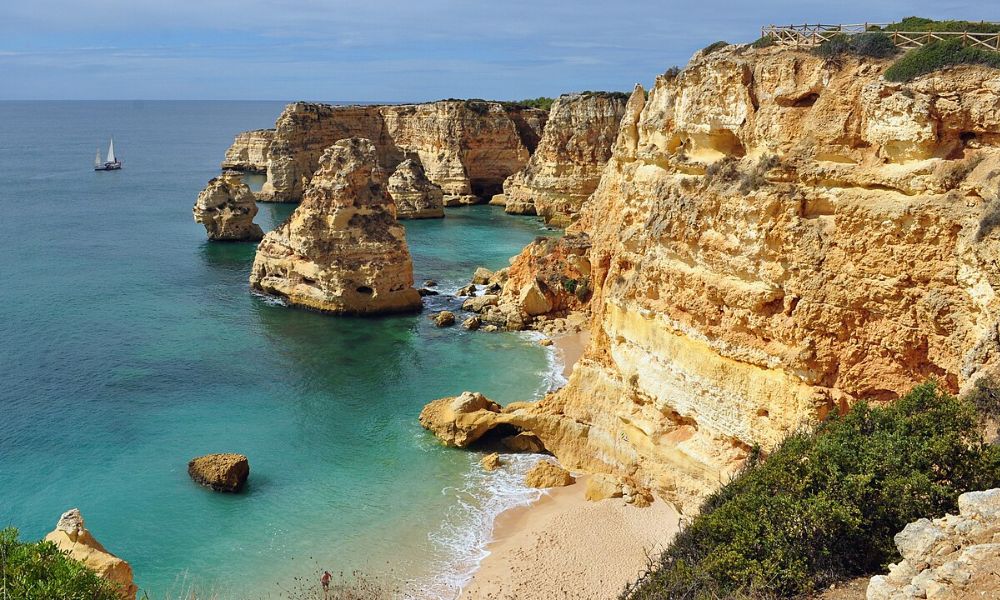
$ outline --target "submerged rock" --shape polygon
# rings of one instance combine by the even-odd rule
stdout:
[[[211,179],[197,198],[193,208],[194,220],[203,224],[210,240],[245,241],[257,241],[263,237],[263,231],[253,220],[258,211],[254,195],[247,185],[243,183],[238,173],[228,171],[218,177]]]
[[[195,482],[211,488],[216,491],[233,493],[241,490],[249,476],[249,466],[247,457],[241,454],[224,453],[220,454],[212,454],[192,459],[188,464],[188,474]]]
[[[525,484],[530,487],[537,488],[562,487],[575,483],[575,478],[565,469],[547,460],[541,460],[528,471],[525,477]]]
[[[320,160],[320,165],[301,203],[288,220],[266,236],[258,248],[250,278],[252,289],[283,297],[291,304],[333,313],[386,313],[418,310],[421,305],[420,295],[413,286],[412,264],[404,230],[395,217],[395,207],[386,189],[385,177],[377,162],[375,148],[369,140],[355,138],[340,141],[328,148]]]
[[[441,188],[430,181],[427,177],[419,159],[410,158],[400,163],[388,180],[388,191],[396,206],[398,219],[440,218],[445,216],[444,211],[443,192]]]
[[[138,588],[134,582],[132,569],[128,563],[110,552],[97,541],[85,527],[83,517],[78,509],[74,508],[62,514],[54,530],[45,536],[44,540],[53,543],[73,560],[81,563],[101,577],[120,585],[122,599],[134,600]]]

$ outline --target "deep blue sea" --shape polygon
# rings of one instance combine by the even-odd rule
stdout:
[[[528,335],[433,328],[426,311],[456,302],[446,297],[432,298],[424,315],[365,318],[333,317],[285,307],[250,294],[247,282],[254,244],[207,242],[202,226],[193,222],[190,208],[238,131],[272,126],[284,103],[275,102],[0,102],[0,162],[6,175],[0,189],[0,526],[18,526],[24,538],[37,539],[53,528],[62,511],[78,506],[96,539],[133,565],[138,585],[154,599],[177,598],[192,591],[224,598],[283,597],[311,585],[317,569],[395,577],[418,597],[450,597],[481,555],[493,516],[504,507],[531,498],[512,471],[481,474],[475,453],[444,449],[416,423],[420,409],[430,399],[476,389],[501,402],[535,398],[553,383],[554,358]],[[405,222],[417,282],[433,277],[449,290],[468,280],[476,265],[498,268],[535,236],[546,233],[536,219],[507,216],[498,208],[484,206],[449,209],[446,219]],[[252,476],[246,493],[225,496],[194,485],[185,472],[189,458],[211,452],[240,452],[249,456]],[[93,172],[94,150],[105,152],[111,134],[123,171]],[[290,214],[295,206],[261,204],[257,220],[267,231]]]

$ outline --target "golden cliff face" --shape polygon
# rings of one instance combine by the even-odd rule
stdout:
[[[930,376],[955,391],[1000,360],[1000,261],[1000,155],[1000,71],[971,67],[950,69],[900,85],[879,78],[888,63],[848,58],[836,66],[802,51],[732,47],[695,59],[677,78],[659,77],[647,98],[639,87],[629,101],[614,150],[599,185],[570,231],[590,234],[591,343],[565,388],[538,403],[508,406],[497,419],[534,432],[567,468],[631,475],[692,509],[698,498],[724,481],[756,443],[767,450],[798,426],[864,398],[889,401]]]
[[[430,181],[443,188],[445,204],[474,203],[498,191],[504,179],[527,164],[530,145],[537,137],[545,119],[528,110],[507,110],[498,103],[471,101],[442,101],[417,105],[370,106],[334,106],[296,102],[288,106],[277,121],[274,137],[269,150],[268,177],[259,196],[263,201],[298,202],[318,166],[318,161],[324,150],[340,139],[362,137],[371,140],[377,150],[379,164],[390,173],[407,155],[418,157]]]
[[[398,219],[444,218],[443,190],[428,179],[419,160],[411,158],[399,164],[388,180],[387,189],[395,204]]]
[[[504,182],[504,199],[507,212],[518,214],[539,214],[549,223],[564,226],[574,220],[582,204],[597,187],[605,165],[610,158],[612,150],[625,109],[626,99],[619,94],[603,93],[563,95],[553,104],[547,124],[537,149],[524,169],[514,174]]]
[[[377,162],[377,150],[369,140],[354,138],[339,141],[325,151],[319,161],[319,167],[298,207],[287,221],[266,235],[258,247],[250,277],[252,289],[284,298],[291,304],[332,313],[370,314],[418,310],[422,303],[413,286],[412,264],[403,227],[396,222],[395,207],[386,189],[386,176]]]
[[[233,143],[227,151],[221,165],[221,169],[233,169],[242,171],[266,173],[269,156],[269,148],[275,133],[273,129],[265,129],[240,132],[236,137]]]

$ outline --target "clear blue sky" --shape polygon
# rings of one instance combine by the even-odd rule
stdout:
[[[0,13],[0,99],[243,99],[381,101],[417,101],[454,97],[514,99],[589,89],[629,90],[635,82],[647,83],[671,65],[684,65],[694,51],[718,39],[742,43],[757,38],[761,24],[775,23],[888,21],[911,15],[1000,21],[1000,5],[996,1],[902,0],[836,0],[821,2],[798,0],[290,0],[4,0]]]

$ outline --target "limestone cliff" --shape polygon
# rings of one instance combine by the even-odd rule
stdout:
[[[80,511],[74,508],[64,513],[59,520],[55,529],[44,537],[45,541],[52,542],[72,559],[81,563],[99,576],[120,586],[122,600],[134,600],[137,590],[130,565],[105,549],[86,528]]]
[[[290,104],[278,119],[273,140],[270,146],[267,179],[259,195],[262,200],[286,202],[294,202],[300,199],[318,165],[319,158],[325,149],[340,139],[359,137],[370,139],[377,149],[379,164],[390,174],[407,155],[415,155],[420,161],[429,180],[443,189],[445,202],[449,205],[478,202],[499,191],[505,178],[523,167],[528,161],[530,150],[544,124],[543,112],[530,109],[508,109],[496,102],[448,100],[416,105],[357,106],[335,106],[305,103]]]
[[[690,507],[738,467],[754,443],[769,448],[797,426],[862,399],[892,400],[923,379],[934,376],[954,392],[1000,358],[997,291],[1000,280],[1000,122],[1000,71],[968,66],[927,75],[907,84],[890,83],[879,77],[889,62],[852,58],[829,63],[807,52],[734,46],[696,57],[679,76],[660,76],[647,98],[639,87],[629,100],[612,156],[597,187],[570,231],[590,234],[591,342],[565,388],[538,403],[505,407],[500,420],[534,432],[567,468],[630,475]]]
[[[274,129],[263,129],[242,132],[237,135],[233,143],[227,151],[221,165],[221,169],[231,169],[249,172],[266,172],[269,154],[269,148],[274,136]]]
[[[411,158],[400,163],[388,180],[388,191],[396,206],[397,218],[404,219],[437,218],[444,217],[443,192],[440,187],[429,181],[419,160]]]
[[[353,138],[339,141],[325,151],[319,160],[319,166],[300,204],[288,220],[266,236],[258,247],[250,277],[252,289],[284,298],[291,304],[333,313],[385,313],[420,309],[422,299],[413,287],[412,265],[403,227],[396,221],[394,205],[387,192],[385,175],[377,161],[377,149],[368,139]]]
[[[239,173],[228,171],[218,177],[211,179],[197,198],[193,208],[194,220],[203,224],[210,240],[243,241],[257,241],[263,237],[263,231],[253,220],[258,211],[254,195],[246,184],[242,182]]]
[[[279,202],[299,202],[319,166],[319,161],[325,150],[339,140],[353,138],[369,139],[376,151],[379,164],[391,171],[402,159],[402,154],[388,134],[378,106],[337,106],[299,102],[287,106],[277,120],[267,168],[267,179],[258,195],[261,200]]]
[[[611,93],[587,93],[560,96],[553,105],[541,141],[526,167],[505,180],[503,188],[506,212],[518,214],[537,214],[544,217],[547,223],[564,226],[574,220],[582,204],[598,186],[605,163],[609,160],[626,104],[626,95]]]

